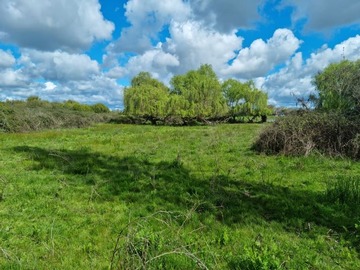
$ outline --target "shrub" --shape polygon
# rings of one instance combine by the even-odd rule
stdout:
[[[96,113],[106,113],[110,112],[110,109],[105,105],[101,103],[97,103],[93,105],[91,105],[91,107],[92,111]]]
[[[278,119],[274,124],[270,126],[261,133],[253,146],[255,150],[269,154],[304,155],[308,155],[314,151],[333,156],[346,156],[357,159],[360,159],[360,120],[354,118],[350,119],[344,115],[333,113],[325,114],[314,112],[308,112],[301,114],[288,116]]]
[[[114,115],[111,113],[94,113],[89,105],[83,105],[79,103],[71,101],[67,101],[64,103],[53,103],[41,100],[37,97],[29,97],[26,102],[22,101],[14,101],[0,102],[0,132],[27,132],[36,130],[81,127],[89,126],[93,123],[105,122],[109,122]]]

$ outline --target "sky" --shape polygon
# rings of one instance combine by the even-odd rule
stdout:
[[[253,80],[258,88],[268,93],[270,104],[277,106],[295,106],[297,97],[304,97],[314,92],[313,77],[331,63],[343,60],[356,60],[360,58],[360,1],[356,0],[179,0],[35,0],[0,0],[0,101],[11,100],[22,100],[35,95],[45,100],[54,101],[74,100],[85,104],[103,103],[113,109],[123,109],[123,91],[133,77],[142,71],[150,72],[152,76],[168,85],[173,76],[198,68],[203,64],[211,64],[221,81],[232,78],[242,81]]]

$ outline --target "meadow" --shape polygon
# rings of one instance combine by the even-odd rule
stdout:
[[[306,157],[268,156],[251,151],[252,144],[266,124],[243,124],[183,127],[99,124],[87,128],[53,130],[18,134],[0,134],[0,269],[360,269],[360,162],[345,158],[329,158],[316,153]]]

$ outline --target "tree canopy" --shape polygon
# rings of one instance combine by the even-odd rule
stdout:
[[[185,110],[189,112],[189,116],[194,117],[214,117],[224,115],[227,111],[226,101],[221,92],[221,85],[215,73],[210,65],[203,65],[197,70],[189,71],[187,74],[174,76],[171,81],[172,88],[171,95],[181,95],[185,100]]]
[[[252,82],[241,83],[233,78],[221,83],[210,65],[202,65],[199,69],[190,71],[184,74],[175,76],[170,80],[171,88],[166,87],[163,83],[152,77],[150,73],[146,72],[141,72],[131,80],[131,86],[126,88],[124,92],[124,96],[125,112],[131,115],[136,116],[155,118],[164,118],[168,116],[176,116],[190,118],[214,118],[223,117],[229,115],[235,117],[240,115],[245,116],[258,116],[267,114],[267,94],[255,88]]]
[[[227,104],[230,109],[230,113],[234,118],[237,116],[248,116],[253,117],[270,114],[270,110],[268,109],[267,100],[268,99],[267,94],[255,88],[254,82],[250,81],[243,83],[239,81],[232,79],[227,79],[222,85],[222,89],[225,99],[226,97]]]
[[[124,89],[124,97],[125,111],[129,114],[136,116],[141,116],[162,117],[166,116],[166,112],[168,97],[169,90],[164,84],[157,80],[151,77],[150,73],[142,72],[132,79],[131,83],[131,87]]]
[[[315,76],[314,82],[319,95],[316,105],[317,108],[325,111],[335,111],[340,113],[358,111],[360,110],[360,60],[353,62],[346,60],[336,63],[331,64],[321,72]]]

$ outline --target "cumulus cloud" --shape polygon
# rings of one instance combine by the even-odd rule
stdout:
[[[21,69],[15,70],[8,68],[9,69],[2,70],[0,73],[0,90],[1,92],[3,88],[10,88],[10,89],[18,87],[22,87],[26,86],[29,82],[29,78],[28,77]]]
[[[314,92],[315,88],[313,84],[313,77],[319,72],[326,68],[329,64],[340,61],[345,57],[349,60],[356,60],[360,58],[360,36],[359,35],[348,39],[332,48],[325,45],[316,53],[312,53],[308,59],[304,60],[302,54],[300,53],[295,54],[288,62],[287,60],[285,67],[281,69],[277,72],[265,77],[258,78],[257,82],[257,86],[268,92],[270,98],[279,105],[290,106],[295,106],[295,96],[300,97],[305,97]]]
[[[0,49],[0,68],[8,68],[14,65],[16,61],[16,60],[11,51],[5,51]]]
[[[242,78],[249,79],[266,75],[270,71],[276,66],[283,63],[293,55],[299,47],[301,43],[299,39],[295,37],[291,30],[285,29],[277,29],[274,33],[272,38],[271,38],[266,42],[261,39],[256,40],[247,48],[243,48],[238,54],[236,58],[229,67],[225,68],[222,73],[227,75],[231,75]]]
[[[109,45],[108,51],[120,53],[128,51],[141,54],[150,49],[158,42],[161,41],[161,32],[169,27],[169,25],[180,24],[184,24],[188,21],[198,22],[208,26],[221,33],[232,33],[240,28],[249,28],[251,24],[260,18],[258,12],[264,1],[262,0],[247,1],[231,0],[218,1],[212,0],[196,0],[192,1],[174,0],[166,0],[162,1],[152,0],[148,0],[146,5],[140,0],[129,0],[125,6],[126,11],[125,15],[131,26],[123,29],[121,33],[121,37],[116,41]]]
[[[51,92],[47,92],[43,91],[42,96],[49,100],[59,100],[59,96],[63,100],[74,100],[86,104],[103,103],[112,108],[120,108],[123,106],[122,99],[123,87],[118,84],[115,79],[108,78],[108,77],[102,74],[98,74],[100,75],[94,76],[91,80],[73,81],[69,81],[57,84],[55,89]]]
[[[168,38],[164,46],[166,51],[178,57],[180,64],[179,69],[176,71],[182,73],[188,70],[197,68],[202,64],[212,64],[215,70],[219,70],[225,66],[229,60],[235,57],[235,51],[240,49],[242,44],[242,38],[237,36],[234,32],[226,34],[223,34],[209,28],[204,27],[201,23],[194,21],[187,21],[183,23],[173,22],[170,27],[171,38]]]
[[[35,81],[27,77],[22,70],[13,70],[9,69],[0,73],[0,99],[4,100],[8,99],[13,100],[25,99],[32,95],[38,96],[45,100],[54,101],[74,100],[82,103],[91,104],[100,102],[105,104],[111,108],[122,108],[123,105],[122,100],[123,87],[117,83],[115,79],[111,79],[103,74],[96,75],[88,80],[71,80],[59,82],[46,81],[45,83]]]
[[[227,32],[235,30],[233,29],[245,28],[249,28],[254,22],[260,18],[258,11],[261,7],[264,2],[263,0],[254,0],[250,1],[244,0],[224,0],[220,1],[216,0],[195,0],[191,2],[191,6],[195,15],[198,20],[202,20],[211,25],[217,30],[223,32]]]
[[[5,68],[0,72],[0,99],[25,99],[29,96],[36,95],[46,100],[55,101],[72,99],[84,103],[93,103],[102,102],[112,108],[118,108],[122,106],[122,93],[123,87],[117,83],[116,79],[111,78],[107,76],[100,70],[98,62],[91,59],[88,55],[82,54],[71,54],[63,51],[47,52],[27,49],[22,51],[16,66]]]
[[[165,0],[161,1],[155,0],[147,0],[145,5],[143,0],[129,0],[125,6],[126,11],[125,15],[131,26],[123,29],[120,38],[109,46],[108,50],[111,51],[120,53],[124,51],[129,51],[141,54],[147,50],[152,48],[154,40],[159,41],[158,35],[163,29],[167,25],[172,21],[182,21],[189,17],[191,13],[191,9],[187,3],[181,0]]]
[[[132,77],[141,71],[150,71],[154,77],[162,80],[168,82],[174,74],[184,73],[191,69],[196,69],[202,64],[211,64],[216,71],[223,69],[227,65],[228,61],[236,56],[235,52],[241,48],[242,38],[237,36],[235,32],[229,33],[221,33],[206,27],[200,22],[188,20],[182,23],[172,21],[169,27],[170,37],[163,43],[158,43],[157,46],[150,49],[141,54],[131,57],[125,66],[116,66],[108,72],[108,76],[115,78],[126,76]]]
[[[56,84],[52,83],[54,82],[49,81],[47,82],[45,82],[44,85],[44,90],[47,91],[51,91],[55,89],[56,88]]]
[[[11,42],[23,47],[32,48],[40,50],[60,50],[74,51],[87,48],[96,40],[110,39],[114,27],[113,23],[105,20],[100,10],[100,5],[98,0],[79,0],[75,1],[71,0],[54,1],[40,0],[35,1],[21,0],[13,0],[9,1],[0,1],[0,8],[0,41]]]
[[[166,81],[168,81],[172,75],[172,68],[179,66],[179,61],[177,57],[169,53],[164,52],[161,47],[159,43],[158,47],[151,50],[146,51],[144,54],[135,56],[131,58],[125,67],[120,67],[118,66],[110,70],[107,74],[110,77],[114,78],[118,78],[126,76],[128,77],[132,77],[142,71],[151,71],[152,75],[156,78]]]
[[[82,54],[70,54],[66,52],[59,51],[51,52],[45,52],[34,50],[24,50],[20,61],[24,66],[28,73],[33,77],[39,77],[47,80],[54,81],[81,80],[90,79],[93,75],[97,75],[100,72],[98,63],[90,58],[88,55]]]
[[[329,30],[334,27],[338,27],[350,25],[355,24],[360,25],[360,19],[359,15],[360,11],[360,2],[357,0],[344,0],[340,1],[336,0],[319,0],[315,1],[307,0],[282,0],[282,6],[290,6],[295,7],[295,11],[292,16],[293,23],[299,20],[306,19],[307,29],[322,31],[325,30]]]

